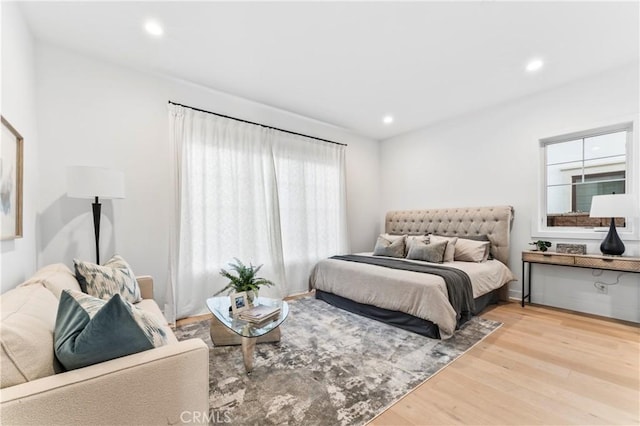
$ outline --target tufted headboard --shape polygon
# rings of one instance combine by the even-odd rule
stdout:
[[[386,214],[385,223],[385,232],[392,234],[403,234],[416,235],[432,233],[447,236],[470,236],[487,235],[492,245],[491,254],[507,266],[509,257],[510,231],[514,215],[513,208],[509,206],[491,206],[489,207],[446,208],[427,210],[417,210],[391,211]]]

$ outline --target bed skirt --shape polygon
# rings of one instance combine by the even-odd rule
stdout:
[[[327,292],[315,289],[315,297],[341,309],[366,317],[412,332],[431,338],[440,339],[439,328],[433,322],[398,311],[394,311],[372,305],[362,304],[346,298]],[[483,311],[490,304],[497,304],[499,299],[499,288],[475,299],[475,309],[472,315],[476,315]],[[457,329],[463,324],[459,323]]]

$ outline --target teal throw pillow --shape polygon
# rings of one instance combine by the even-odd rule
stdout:
[[[54,333],[54,350],[57,358],[66,370],[72,370],[94,364],[161,346],[167,343],[167,336],[161,325],[154,316],[124,301],[119,294],[115,294],[108,302],[77,291],[64,290],[60,297]]]
[[[127,301],[131,303],[136,303],[142,300],[139,286],[134,273],[128,263],[120,256],[116,254],[103,265],[99,265],[89,262],[83,261],[76,259],[73,260],[77,279],[83,292],[101,299],[108,300],[115,294],[119,294]]]

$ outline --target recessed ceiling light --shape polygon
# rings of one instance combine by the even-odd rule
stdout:
[[[152,35],[155,36],[159,37],[159,36],[163,35],[164,31],[162,27],[157,21],[149,20],[145,23],[144,27],[147,32]]]
[[[384,116],[382,121],[383,121],[384,124],[389,124],[393,123],[394,119],[391,115],[387,115],[385,116]]]
[[[535,72],[539,70],[543,67],[544,63],[541,59],[532,59],[532,60],[528,62],[526,66],[526,70],[529,72]]]
[[[596,151],[600,150],[600,147],[598,146],[593,146],[592,149],[592,151]]]

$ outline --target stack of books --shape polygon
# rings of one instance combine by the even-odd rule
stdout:
[[[239,318],[246,321],[256,324],[265,323],[271,320],[277,319],[280,313],[280,307],[274,306],[259,305],[250,309],[243,311],[239,313]]]

